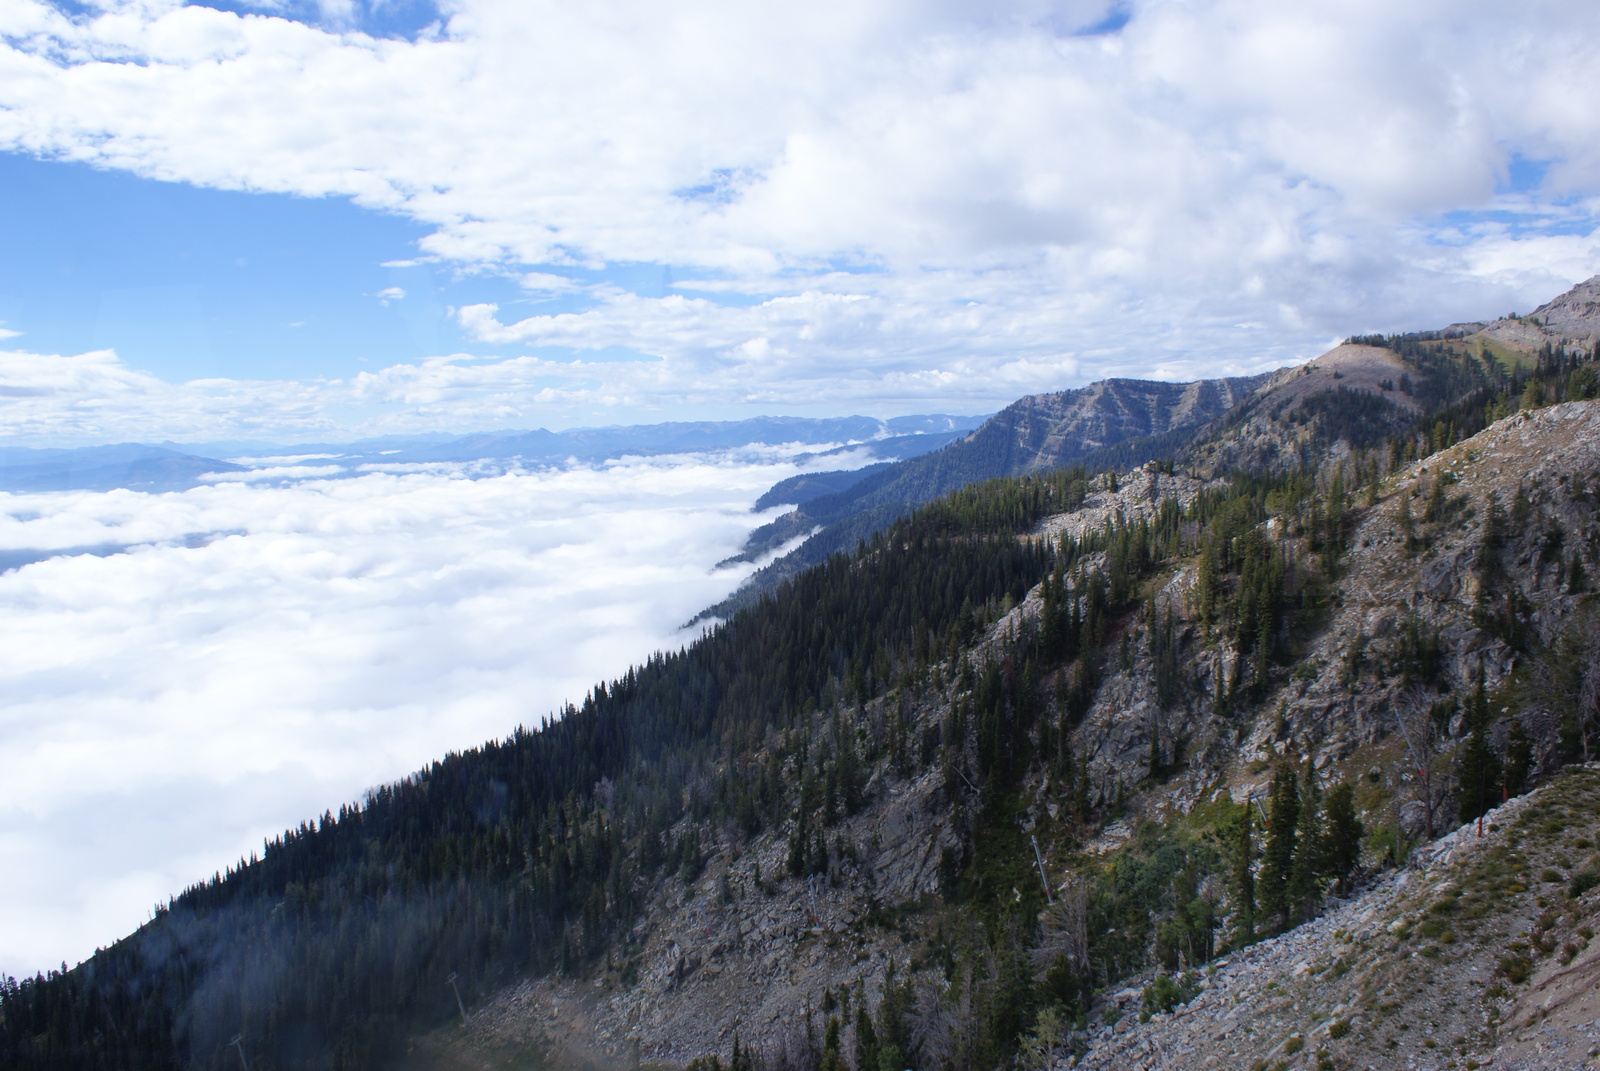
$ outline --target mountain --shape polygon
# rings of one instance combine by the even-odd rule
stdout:
[[[365,466],[499,461],[503,467],[604,461],[629,455],[647,456],[768,446],[814,445],[819,449],[798,454],[800,460],[851,453],[877,459],[903,459],[942,447],[981,422],[982,418],[934,414],[881,419],[860,416],[828,419],[767,417],[721,422],[686,422],[566,430],[501,431],[463,436],[388,436],[347,443],[274,444],[247,440],[193,444],[128,444],[70,449],[0,448],[0,491],[110,490],[117,487],[150,492],[185,490],[202,484],[210,474],[248,472],[251,467],[215,458],[212,454],[242,459],[316,456],[320,465],[334,464],[353,476],[369,470]]]
[[[757,502],[758,509],[793,501],[799,508],[754,531],[736,561],[756,561],[795,539],[806,541],[756,573],[738,594],[707,612],[707,616],[727,616],[797,573],[856,543],[923,503],[978,480],[1047,470],[1078,462],[1092,468],[1126,466],[1173,452],[1249,394],[1265,376],[1179,384],[1123,379],[1108,380],[1075,390],[1021,398],[948,447],[897,463],[853,473],[823,473],[779,483]]]
[[[528,1068],[638,1066],[713,1068],[1417,1067],[1576,1068],[1587,1059],[1599,912],[1600,688],[1600,353],[1571,336],[1510,343],[1483,330],[1353,340],[1309,368],[1277,372],[1159,457],[1092,472],[1086,463],[972,482],[927,503],[758,598],[686,648],[649,659],[542,724],[439,762],[276,838],[263,853],[173,898],[146,926],[76,968],[0,986],[0,1066],[22,1068]]]
[[[903,458],[938,449],[981,422],[982,418],[929,415],[884,419],[857,416],[831,419],[783,417],[761,417],[729,422],[692,422],[577,429],[554,433],[548,431],[487,433],[385,454],[388,462],[463,461],[486,459],[515,459],[526,462],[602,461],[628,455],[643,456],[723,450],[752,446],[815,445],[822,449],[798,455],[801,459],[845,453],[853,448],[875,457]]]
[[[1451,333],[1471,334],[1518,349],[1538,348],[1548,342],[1556,345],[1600,342],[1600,275],[1592,277],[1525,316],[1510,315],[1494,321],[1452,325]]]
[[[1600,276],[1595,276],[1529,314],[1409,336],[1352,338],[1308,363],[1264,376],[1175,384],[1112,379],[1074,390],[1019,399],[956,444],[901,464],[850,473],[822,473],[779,483],[761,498],[757,509],[793,502],[798,508],[753,532],[737,561],[756,561],[799,539],[804,541],[755,573],[740,591],[702,616],[724,618],[802,570],[854,545],[915,506],[972,481],[1081,463],[1091,470],[1131,467],[1152,459],[1182,455],[1209,470],[1304,466],[1337,441],[1360,448],[1409,429],[1425,415],[1484,403],[1515,370],[1552,359],[1552,353],[1600,348]]]
[[[127,443],[115,445],[72,449],[0,448],[0,491],[29,492],[72,490],[108,491],[117,487],[152,492],[186,489],[196,485],[207,474],[245,471],[242,466],[213,458],[198,456],[162,446]]]

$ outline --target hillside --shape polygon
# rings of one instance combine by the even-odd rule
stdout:
[[[147,926],[74,970],[0,986],[0,1063],[7,1067],[404,1068],[681,1065],[786,1068],[1138,1067],[1200,1052],[1199,1023],[1216,1066],[1436,1066],[1526,1044],[1530,994],[1567,993],[1590,910],[1591,775],[1576,769],[1599,748],[1600,382],[1591,348],[1505,345],[1450,332],[1350,342],[1314,367],[1275,374],[1177,448],[1138,466],[1057,468],[972,483],[926,504],[756,600],[686,650],[656,656],[541,726],[439,763],[280,837],[261,856],[175,898]],[[1434,842],[1508,799],[1485,823],[1525,831],[1497,857]],[[1492,1008],[1425,996],[1418,967],[1483,974]],[[1478,944],[1525,921],[1538,932],[1492,964]],[[1224,995],[1253,1018],[1231,1034],[1217,1013]],[[1459,862],[1453,897],[1437,880]]]
[[[853,549],[858,542],[921,505],[975,481],[1045,471],[1079,463],[1092,472],[1105,468],[1124,469],[1175,453],[1250,393],[1265,376],[1178,384],[1124,379],[1108,380],[1065,392],[1023,397],[959,440],[918,457],[853,472],[822,473],[783,481],[759,501],[758,509],[793,501],[798,508],[752,533],[737,561],[755,561],[795,539],[806,541],[756,573],[734,597],[708,611],[707,616],[725,616],[749,604],[787,579],[839,552]]]
[[[1600,913],[1594,840],[1599,835],[1600,768],[1592,764],[1565,774],[1528,796],[1518,797],[1444,836],[1349,900],[1331,901],[1325,915],[1289,933],[1213,961],[1187,981],[1193,997],[1164,1011],[1153,993],[1134,985],[1107,996],[1094,1026],[1075,1039],[1083,1068],[1146,1066],[1162,1069],[1269,1066],[1278,1061],[1356,1067],[1491,1066],[1509,1071],[1571,1071],[1592,1066],[1600,1004],[1600,948],[1589,947]]]
[[[1513,379],[1559,352],[1593,352],[1600,343],[1600,279],[1598,275],[1526,315],[1407,336],[1353,338],[1308,363],[1265,376],[1176,384],[1124,379],[1102,381],[1076,390],[1021,398],[958,441],[920,457],[852,472],[822,473],[786,481],[764,496],[758,508],[793,502],[798,508],[754,532],[736,561],[755,561],[796,540],[805,541],[756,573],[735,596],[708,611],[706,616],[727,616],[800,571],[854,545],[920,504],[976,480],[1082,464],[1092,471],[1133,468],[1151,459],[1183,456],[1218,471],[1306,466],[1339,441],[1358,448],[1404,433],[1425,416],[1453,408],[1482,408]]]

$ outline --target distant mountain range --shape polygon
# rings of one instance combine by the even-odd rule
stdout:
[[[789,444],[815,445],[823,455],[863,449],[873,458],[896,461],[940,448],[981,424],[985,418],[931,414],[881,419],[861,416],[834,418],[760,417],[739,421],[682,422],[565,430],[511,430],[454,437],[442,435],[390,436],[345,443],[281,444],[250,440],[150,444],[130,443],[69,449],[0,448],[0,491],[23,492],[129,489],[150,492],[182,490],[199,485],[215,474],[246,473],[276,459],[314,459],[357,473],[365,466],[485,461],[538,466],[574,461],[593,462],[627,456],[650,456]]]
[[[73,490],[107,491],[118,487],[151,492],[185,489],[197,485],[205,474],[244,471],[244,466],[208,457],[195,456],[176,446],[128,443],[73,449],[35,449],[15,447],[0,449],[0,490],[18,492]]]

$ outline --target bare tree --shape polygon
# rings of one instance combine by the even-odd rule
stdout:
[[[974,977],[973,965],[968,962],[956,986],[944,989],[931,979],[922,979],[917,988],[916,1009],[912,1026],[912,1038],[921,1066],[943,1068],[967,1066],[976,1047],[982,1027],[973,1005]]]
[[[1441,802],[1434,767],[1437,730],[1432,715],[1433,701],[1428,694],[1418,689],[1409,689],[1396,695],[1390,707],[1405,744],[1410,771],[1414,773],[1425,809],[1425,839],[1432,840],[1436,830],[1435,817]]]
[[[1040,940],[1030,956],[1037,975],[1042,976],[1064,958],[1075,974],[1081,977],[1087,972],[1089,963],[1089,946],[1087,932],[1088,904],[1088,880],[1076,874],[1070,876],[1053,902],[1040,913]]]

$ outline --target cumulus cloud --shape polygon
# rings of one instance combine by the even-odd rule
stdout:
[[[156,902],[260,846],[262,839],[442,755],[530,724],[656,649],[686,642],[678,626],[735,587],[745,572],[713,570],[760,520],[745,512],[758,493],[797,468],[747,459],[682,457],[473,480],[442,473],[383,474],[270,488],[228,483],[160,496],[131,492],[0,495],[0,550],[124,546],[122,554],[58,556],[0,575],[0,854],[0,971],[29,971],[76,959],[132,930]]]
[[[529,318],[469,306],[460,322],[511,353],[543,343],[587,351],[617,345],[664,359],[658,368],[596,367],[516,387],[516,398],[545,408],[659,389],[668,398],[701,396],[708,368],[732,368],[728,400],[783,401],[791,372],[888,405],[930,384],[967,381],[964,359],[1043,390],[1100,374],[1156,368],[1201,372],[1310,354],[1328,336],[1362,329],[1427,326],[1545,299],[1600,267],[1600,8],[1576,0],[1277,3],[1266,0],[1136,0],[1115,32],[1085,34],[1114,10],[1107,2],[912,5],[890,0],[755,9],[725,2],[572,4],[460,0],[440,30],[407,41],[168,2],[113,4],[73,18],[43,0],[14,0],[0,15],[0,146],[219,187],[343,195],[432,225],[421,255],[520,277],[530,291],[580,300],[575,313]],[[565,272],[636,263],[672,265],[700,278],[704,290],[647,298],[577,285]],[[1547,164],[1537,189],[1507,192],[1512,160]],[[1520,228],[1480,226],[1507,212],[1525,214]],[[840,382],[827,369],[849,359],[852,376]],[[1262,325],[1247,342],[1233,326]]]

